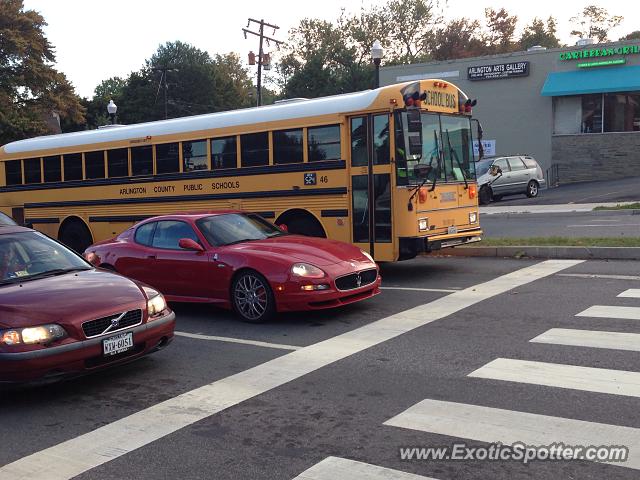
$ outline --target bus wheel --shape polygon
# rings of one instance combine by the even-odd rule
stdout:
[[[315,237],[326,238],[326,235],[324,229],[318,220],[310,214],[298,213],[293,215],[285,215],[280,218],[277,223],[279,225],[286,225],[288,233]]]
[[[85,224],[80,219],[69,219],[64,222],[60,228],[58,237],[60,241],[81,255],[93,242],[91,233]]]
[[[479,192],[479,202],[481,205],[485,205],[491,202],[492,196],[492,194],[490,188],[486,186],[482,186]]]

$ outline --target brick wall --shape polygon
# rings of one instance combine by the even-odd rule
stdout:
[[[577,135],[566,135],[552,136],[552,164],[558,164],[560,183],[568,183],[582,181],[619,179],[634,176],[640,176],[640,132],[631,132],[627,133],[616,133]]]

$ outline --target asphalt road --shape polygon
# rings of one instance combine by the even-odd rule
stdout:
[[[559,213],[519,213],[480,215],[480,221],[485,237],[500,237],[513,238],[558,236],[575,238],[580,237],[640,237],[640,215],[631,210],[583,212]]]
[[[640,177],[632,177],[619,180],[597,181],[562,184],[558,187],[541,190],[538,197],[530,199],[524,195],[518,195],[505,197],[499,202],[490,203],[495,206],[522,205],[543,205],[552,204],[613,202],[640,201]]]
[[[640,298],[617,296],[631,288],[640,289],[639,262],[543,262],[527,259],[424,258],[383,266],[384,292],[372,300],[337,310],[286,315],[264,326],[241,323],[225,312],[204,306],[175,305],[180,332],[201,337],[179,336],[165,351],[118,369],[44,387],[32,387],[0,392],[0,479],[26,478],[135,479],[347,479],[408,478],[465,479],[637,479],[640,471],[639,360],[638,341],[609,338],[606,348],[532,342],[532,338],[561,327],[573,343],[585,341],[576,328],[603,341],[595,331],[640,334]],[[578,443],[636,445],[629,462],[609,465],[587,461],[534,461],[526,466],[520,461],[442,460],[401,460],[399,448],[449,446],[457,442],[486,447],[488,441],[546,444],[563,440],[576,443],[575,436],[583,435]],[[516,371],[516,380],[500,378]],[[518,361],[540,362],[522,366]]]

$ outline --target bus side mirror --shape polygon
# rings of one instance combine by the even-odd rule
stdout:
[[[408,154],[415,159],[419,160],[422,155],[422,123],[420,110],[412,108],[407,108],[407,124],[408,150]]]

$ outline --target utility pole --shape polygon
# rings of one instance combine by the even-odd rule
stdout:
[[[258,64],[257,91],[257,106],[261,106],[262,102],[262,79],[261,77],[264,58],[263,45],[263,41],[266,40],[268,45],[273,42],[277,45],[284,43],[271,37],[264,35],[264,27],[266,26],[272,28],[274,36],[276,31],[280,27],[267,23],[263,20],[257,20],[250,18],[248,20],[247,27],[242,29],[246,40],[248,34],[260,37],[259,38],[259,49],[257,62]],[[259,25],[259,32],[248,30],[252,22]]]
[[[165,121],[168,117],[168,104],[167,93],[168,89],[167,76],[167,72],[174,72],[178,71],[178,69],[165,66],[161,67],[155,67],[151,69],[156,72],[161,72],[161,76],[159,85],[158,90],[156,94],[156,103],[160,88],[162,87],[164,81],[164,101],[165,117]]]

